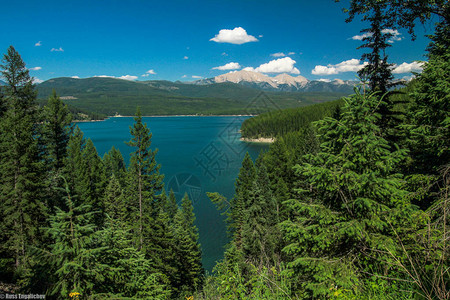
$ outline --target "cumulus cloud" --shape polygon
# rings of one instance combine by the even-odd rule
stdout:
[[[356,72],[368,64],[367,61],[360,65],[360,61],[357,59],[349,59],[351,60],[347,60],[335,65],[330,64],[326,66],[318,65],[313,69],[311,73],[314,75],[331,75],[338,74],[344,72]]]
[[[395,65],[393,71],[392,69],[392,73],[397,74],[409,73],[414,72],[421,72],[423,69],[423,62],[417,62],[407,63],[405,62],[399,65]]]
[[[283,58],[276,59],[264,64],[262,64],[258,67],[256,68],[248,67],[243,69],[249,71],[254,71],[262,73],[285,73],[300,74],[300,71],[293,65],[297,62],[289,57],[285,57]]]
[[[188,56],[184,56],[183,59],[186,60],[190,58]]]
[[[80,79],[80,77],[78,76],[71,76],[71,78],[76,79]]]
[[[39,84],[45,81],[38,78],[34,77],[33,78],[32,80],[33,84]]]
[[[132,81],[137,80],[138,78],[137,76],[127,75],[123,75],[125,76],[116,77],[119,79],[127,80]]]
[[[195,79],[202,79],[203,77],[202,76],[192,75],[191,77]]]
[[[42,45],[41,41],[37,41],[39,42],[35,43],[35,46],[38,47]]]
[[[187,75],[183,75],[182,78],[187,78]]]
[[[241,27],[237,27],[232,30],[228,29],[224,29],[220,30],[218,34],[213,38],[210,39],[210,41],[221,43],[242,44],[250,42],[254,42],[258,41],[258,39],[251,35],[247,34],[246,30]]]
[[[323,82],[328,82],[328,83],[332,81],[330,79],[326,79],[322,78],[320,79],[318,79],[318,81]]]
[[[64,49],[61,47],[57,48],[53,48],[49,51],[54,52],[64,52]]]
[[[282,52],[279,52],[277,53],[270,54],[271,56],[276,57],[283,57],[288,56]]]
[[[224,52],[220,55],[224,56],[228,56],[229,55],[225,52]]]
[[[390,43],[394,43],[396,41],[400,41],[404,38],[402,36],[401,38],[401,33],[398,32],[398,30],[390,29],[385,29],[381,31],[383,34],[387,34],[391,35],[390,39],[387,41]]]
[[[225,65],[212,68],[212,69],[219,70],[233,70],[240,69],[241,67],[239,63],[233,62],[232,62],[225,64]]]
[[[38,67],[29,68],[29,70],[36,71],[40,70],[43,68],[41,67],[38,66]]]
[[[283,57],[293,55],[296,53],[294,52],[289,52],[286,54],[282,52],[278,52],[276,53],[270,54],[271,56],[276,57]]]
[[[118,77],[106,75],[97,75],[93,77],[106,78],[110,78],[126,80],[133,81],[138,79],[138,77],[137,76],[129,75],[125,75]]]
[[[390,36],[390,38],[388,40],[389,43],[393,43],[396,41],[400,41],[404,38],[402,36],[401,38],[401,33],[398,32],[398,30],[390,29],[383,29],[382,32],[384,34],[389,34]],[[373,34],[369,32],[361,35],[356,35],[351,38],[351,39],[356,40],[362,40],[367,37],[371,37]]]
[[[365,33],[361,35],[356,35],[351,38],[351,39],[356,40],[363,40],[364,38],[372,36],[372,34],[370,33]]]

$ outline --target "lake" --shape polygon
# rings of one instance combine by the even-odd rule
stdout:
[[[234,183],[239,171],[244,156],[247,151],[255,160],[260,151],[268,150],[268,145],[241,142],[239,130],[242,122],[249,117],[243,116],[173,116],[169,117],[143,117],[143,122],[147,124],[152,134],[152,149],[159,149],[156,159],[161,166],[161,173],[165,175],[165,187],[167,191],[173,188],[179,204],[186,191],[193,202],[203,255],[203,263],[205,270],[211,271],[217,261],[223,258],[224,247],[228,240],[226,234],[226,226],[223,216],[219,213],[206,195],[206,192],[218,192],[230,199],[234,193]],[[100,156],[104,155],[113,146],[119,149],[127,162],[133,149],[124,143],[130,140],[129,126],[133,125],[134,121],[133,117],[113,117],[104,121],[77,123],[86,138],[90,138],[94,143]]]

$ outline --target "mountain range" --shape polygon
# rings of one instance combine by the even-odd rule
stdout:
[[[353,82],[330,82],[310,81],[301,76],[294,77],[287,74],[282,74],[275,77],[269,77],[260,73],[248,71],[237,71],[210,78],[187,83],[178,81],[174,82],[162,80],[138,81],[131,81],[107,77],[95,77],[82,79],[63,77],[48,80],[36,85],[38,93],[38,101],[43,105],[54,89],[64,102],[79,110],[104,115],[133,115],[138,105],[144,115],[171,115],[186,114],[215,115],[238,114],[258,114],[267,109],[273,109],[295,107],[334,100],[349,94],[353,91]]]
[[[285,73],[278,75],[274,77],[270,77],[264,74],[257,72],[245,70],[233,71],[213,78],[203,79],[192,82],[192,84],[201,85],[206,85],[216,83],[231,82],[250,87],[268,91],[302,92],[333,92],[352,93],[354,86],[358,83],[355,81],[345,81],[338,79],[331,81],[325,81],[321,80],[315,81],[311,81],[300,75],[295,77]]]

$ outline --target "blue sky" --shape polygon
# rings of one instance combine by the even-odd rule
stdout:
[[[287,1],[283,0],[197,1],[103,0],[15,1],[2,1],[0,23],[0,52],[5,53],[9,45],[13,45],[30,68],[31,75],[41,81],[56,77],[73,77],[113,76],[137,80],[174,80],[191,81],[198,77],[209,78],[235,70],[247,68],[274,76],[281,72],[287,72],[295,76],[299,74],[309,79],[355,79],[356,69],[360,67],[361,50],[356,49],[362,42],[356,38],[367,25],[356,20],[349,24],[345,22],[346,15],[341,10],[349,4],[346,0],[336,3],[332,0],[305,0]],[[400,29],[388,52],[390,62],[397,64],[396,77],[410,76],[410,70],[418,70],[419,66],[413,61],[426,59],[423,55],[428,41],[423,34],[430,34],[432,27],[419,25],[416,30],[417,40],[412,42],[406,30]]]

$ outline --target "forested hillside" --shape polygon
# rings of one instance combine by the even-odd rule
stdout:
[[[132,137],[128,144],[133,150],[128,168],[119,150],[113,148],[101,159],[92,141],[83,137],[83,133],[72,122],[72,115],[54,91],[42,109],[36,103],[36,93],[29,72],[17,51],[11,46],[3,57],[1,71],[6,83],[0,91],[0,293],[13,297],[20,293],[42,294],[52,299],[116,299],[120,298],[171,299],[190,295],[201,287],[203,279],[201,253],[191,199],[186,194],[178,207],[174,193],[164,191],[162,182],[164,175],[159,173],[160,165],[155,161],[156,150],[151,149],[151,133],[142,120],[141,111],[137,111],[134,124],[130,131]]]
[[[308,127],[311,122],[320,120],[325,117],[340,113],[340,109],[343,104],[343,100],[337,100],[321,104],[317,104],[304,107],[286,109],[267,112],[244,121],[241,127],[241,134],[243,138],[261,138],[259,137],[272,138],[284,135],[290,132],[294,132]]]
[[[236,182],[235,197],[228,199],[217,193],[209,193],[209,197],[227,217],[228,231],[231,240],[226,250],[224,260],[217,264],[214,275],[208,278],[202,292],[196,296],[201,299],[450,299],[449,199],[450,183],[449,147],[450,143],[450,8],[447,1],[380,1],[352,0],[348,21],[360,14],[369,24],[362,46],[367,51],[362,57],[370,62],[358,72],[364,83],[352,95],[341,100],[342,106],[333,106],[332,102],[323,105],[276,111],[247,120],[242,126],[242,135],[248,137],[277,137],[267,153],[262,153],[254,163],[247,154]],[[425,22],[431,14],[439,19],[429,45],[423,72],[400,91],[392,91],[394,80],[384,49],[390,46],[385,29],[395,25],[413,30],[416,19]]]
[[[224,259],[218,262],[212,274],[205,274],[201,264],[201,252],[192,201],[186,195],[178,206],[173,192],[164,190],[150,130],[142,121],[143,111],[135,108],[138,103],[148,105],[150,97],[124,105],[126,112],[137,111],[127,144],[133,151],[128,165],[115,147],[101,158],[92,142],[73,123],[73,117],[59,96],[76,98],[98,112],[114,96],[105,90],[85,91],[93,97],[80,98],[48,90],[45,107],[37,104],[37,92],[25,63],[12,45],[4,55],[0,68],[3,84],[0,90],[0,297],[36,294],[52,299],[417,299],[450,299],[450,48],[450,6],[447,0],[350,0],[347,22],[359,16],[368,27],[362,30],[362,57],[367,63],[358,71],[362,84],[353,95],[323,105],[266,114],[244,124],[243,133],[249,136],[276,136],[276,141],[254,161],[246,154],[235,184],[235,194],[230,200],[212,190],[207,195],[226,217],[230,241],[225,250]],[[392,28],[403,28],[414,34],[414,26],[421,23],[433,28],[422,71],[401,93],[391,90],[396,82],[385,50],[391,46]],[[181,105],[188,111],[211,105],[208,99],[196,102],[183,96],[169,96],[169,91],[157,89],[160,94],[144,114],[157,114],[158,104]],[[235,111],[237,100],[229,100],[210,109]],[[295,95],[285,103],[299,102]],[[104,81],[113,85],[118,81]]]
[[[348,94],[344,93],[318,92],[264,92],[232,83],[221,83],[206,85],[196,85],[165,81],[152,81],[134,82],[120,79],[95,77],[82,79],[68,78],[57,78],[49,80],[37,85],[38,99],[45,99],[55,90],[65,103],[78,109],[108,116],[121,115],[133,115],[137,106],[141,107],[142,115],[180,115],[185,114],[197,115],[258,114],[258,107],[254,103],[261,97],[262,93],[272,102],[273,109],[304,106],[312,104],[334,100]]]

